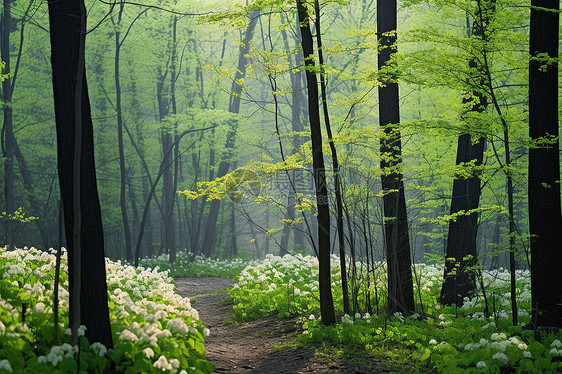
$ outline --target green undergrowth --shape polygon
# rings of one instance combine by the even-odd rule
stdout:
[[[404,316],[399,313],[389,316],[384,313],[386,274],[385,263],[375,264],[374,277],[369,278],[368,289],[363,265],[358,263],[357,285],[362,288],[351,316],[343,314],[339,258],[332,257],[332,290],[338,321],[335,326],[324,326],[319,315],[317,260],[310,256],[268,256],[264,261],[243,270],[230,294],[234,301],[234,308],[237,318],[247,320],[273,315],[280,317],[298,316],[301,330],[297,338],[299,345],[321,347],[321,351],[335,350],[344,355],[359,352],[386,359],[390,364],[404,367],[406,371],[456,373],[509,373],[554,373],[562,371],[562,334],[544,334],[537,341],[534,331],[523,329],[530,321],[530,276],[528,271],[517,271],[518,326],[512,326],[509,287],[509,272],[503,269],[482,272],[488,303],[488,315],[485,310],[482,294],[466,300],[461,308],[439,305],[438,300],[444,266],[423,264],[415,265],[415,288],[417,313],[411,316]]]
[[[233,279],[239,275],[243,269],[256,263],[255,261],[238,259],[226,260],[207,258],[203,256],[195,256],[192,260],[188,254],[179,253],[174,263],[170,264],[168,255],[164,255],[151,259],[142,259],[140,264],[144,267],[157,267],[162,270],[166,270],[171,277],[176,278],[216,277]]]
[[[90,344],[85,337],[81,337],[80,348],[69,345],[68,312],[68,284],[66,254],[62,258],[59,291],[60,297],[59,310],[61,323],[55,327],[53,312],[54,269],[55,257],[52,252],[43,252],[30,247],[11,251],[0,249],[0,343],[0,374],[11,373],[76,373],[79,359],[81,373],[182,373],[210,373],[213,367],[205,358],[204,338],[210,331],[200,322],[198,312],[191,307],[190,300],[176,294],[173,279],[164,271],[142,267],[136,268],[106,259],[110,319],[114,348],[109,349],[98,343]],[[59,335],[55,339],[55,328]]]

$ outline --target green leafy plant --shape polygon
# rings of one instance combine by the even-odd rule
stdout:
[[[421,371],[429,371],[435,368],[440,372],[452,373],[477,372],[555,372],[562,369],[562,350],[561,335],[549,335],[540,342],[535,340],[534,331],[522,329],[530,320],[530,272],[517,270],[517,283],[519,306],[519,326],[512,326],[510,313],[509,272],[502,268],[492,271],[482,271],[484,284],[494,307],[491,317],[485,315],[483,298],[479,296],[465,299],[463,307],[441,306],[438,302],[443,272],[443,264],[416,264],[415,269],[419,277],[416,294],[421,296],[417,299],[419,313],[406,317],[399,313],[389,316],[384,313],[384,295],[378,295],[379,313],[369,310],[368,305],[376,305],[374,288],[384,289],[385,277],[384,262],[375,268],[381,270],[371,282],[371,304],[358,304],[353,316],[343,314],[339,281],[338,257],[332,257],[332,289],[335,304],[338,308],[340,324],[325,327],[319,318],[319,304],[317,294],[317,260],[311,256],[291,256],[279,257],[268,255],[264,261],[243,270],[230,292],[238,318],[248,320],[274,314],[280,317],[297,316],[302,330],[298,337],[299,344],[310,345],[321,344],[325,346],[354,347],[378,356],[385,356],[392,361],[414,365]],[[361,269],[361,264],[356,264],[357,269]]]
[[[55,257],[53,253],[43,252],[33,248],[25,248],[12,251],[0,250],[0,268],[4,270],[0,282],[0,370],[22,373],[60,373],[77,372],[79,356],[81,372],[96,373],[114,372],[133,373],[209,373],[213,366],[205,359],[204,338],[209,332],[201,322],[197,311],[191,307],[190,300],[176,294],[173,280],[165,270],[136,268],[106,259],[109,305],[114,348],[109,349],[98,343],[91,344],[85,337],[81,336],[80,349],[67,343],[70,333],[68,326],[68,286],[66,252],[63,257],[60,285],[60,326],[53,326],[52,298],[53,294]],[[55,328],[58,334],[55,340]]]

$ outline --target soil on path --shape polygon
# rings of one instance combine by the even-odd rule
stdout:
[[[377,358],[360,356],[344,360],[339,357],[329,357],[325,355],[317,355],[314,348],[294,349],[297,329],[294,319],[281,319],[274,317],[268,317],[242,324],[235,324],[232,303],[228,301],[227,288],[233,285],[232,280],[220,278],[184,278],[175,280],[179,295],[189,296],[202,321],[211,331],[205,342],[207,357],[214,366],[214,373],[223,373],[288,374],[313,373],[338,373],[342,374],[361,373],[393,373],[392,370],[384,369]]]

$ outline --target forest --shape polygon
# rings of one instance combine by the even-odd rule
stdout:
[[[0,295],[0,373],[338,373],[429,372],[554,373],[562,371],[562,210],[560,184],[560,0],[143,0],[2,0],[0,27],[1,100]]]

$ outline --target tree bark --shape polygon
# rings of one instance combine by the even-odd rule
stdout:
[[[125,249],[127,261],[131,262],[133,258],[131,239],[131,233],[127,209],[126,188],[126,171],[124,151],[123,131],[122,104],[121,96],[120,73],[119,69],[120,65],[120,51],[122,43],[120,39],[120,33],[119,29],[121,25],[122,15],[124,7],[124,3],[121,3],[118,12],[115,35],[115,56],[114,67],[116,94],[117,129],[118,135],[119,166],[120,172],[120,203],[125,239]]]
[[[388,310],[390,314],[400,312],[408,314],[414,312],[413,283],[411,269],[411,259],[408,222],[401,166],[401,137],[398,125],[400,121],[399,106],[399,88],[393,73],[384,80],[379,88],[379,116],[381,133],[380,146],[381,161],[380,165],[382,172],[381,180],[383,193],[385,242],[387,258],[388,290]],[[377,0],[377,32],[379,39],[378,70],[385,70],[391,59],[391,55],[396,52],[397,8],[396,0]]]
[[[444,304],[455,304],[461,307],[464,298],[471,295],[476,289],[476,275],[473,268],[478,263],[476,251],[476,241],[478,229],[478,213],[474,212],[470,214],[461,214],[456,219],[450,221],[448,230],[444,276],[444,282],[442,286],[440,300]],[[476,174],[468,178],[460,177],[454,180],[450,212],[451,216],[460,212],[468,212],[478,208],[480,195],[480,179]],[[456,164],[460,165],[474,160],[477,167],[482,164],[485,139],[479,139],[476,143],[472,143],[471,133],[459,135],[457,153]]]
[[[314,60],[313,40],[310,28],[308,11],[304,0],[296,0],[299,24],[302,38],[302,47],[305,60],[309,115],[312,146],[313,166],[313,173],[315,185],[318,225],[318,245],[319,279],[320,309],[322,322],[326,325],[331,325],[335,323],[335,316],[331,286],[330,259],[330,217],[325,169],[322,148],[322,136],[318,100],[319,96],[317,79]]]
[[[481,182],[477,171],[469,170],[470,177],[462,176],[454,178],[450,214],[467,213],[458,215],[456,219],[449,222],[447,241],[444,280],[441,291],[440,300],[443,304],[454,304],[458,306],[462,305],[465,297],[472,296],[477,289],[476,276],[476,268],[479,264],[476,250],[478,229],[478,212],[473,210],[478,209],[481,190]],[[478,129],[470,129],[478,123],[469,123],[467,132],[459,136],[458,142],[456,163],[457,167],[473,162],[476,167],[481,166],[484,158],[485,138],[480,135],[474,143],[473,135],[478,133]],[[485,76],[488,67],[484,65],[485,57],[478,62],[475,58],[469,61],[469,68],[476,72],[470,80],[476,84],[468,98],[463,100],[463,104],[468,106],[470,111],[474,113],[483,113],[488,105],[487,97],[481,92],[488,87]],[[472,37],[485,39],[485,29],[488,23],[488,9],[484,9],[478,2],[478,10],[473,20]],[[486,51],[481,51],[484,56]]]
[[[76,246],[70,233],[74,233],[74,175],[73,166],[75,143],[76,114],[75,99],[78,71],[84,70],[83,55],[80,59],[82,32],[82,26],[86,16],[81,11],[83,1],[59,0],[49,2],[50,35],[51,43],[54,99],[57,136],[57,151],[60,191],[64,206],[65,228],[67,240],[70,294],[77,281],[72,269]],[[112,341],[108,306],[102,222],[96,180],[92,123],[86,78],[86,74],[82,74],[80,105],[82,128],[80,167],[80,196],[85,197],[80,200],[81,219],[80,232],[82,253],[81,259],[81,291],[80,305],[81,323],[87,327],[86,336],[90,342],[100,342],[108,348],[112,347]]]
[[[10,76],[2,80],[3,123],[1,137],[2,152],[4,160],[5,179],[4,182],[4,195],[6,207],[6,214],[13,215],[16,209],[14,187],[14,149],[12,97],[13,92],[12,79]],[[10,69],[10,35],[12,26],[11,7],[14,0],[5,0],[3,3],[1,39],[0,44],[0,52],[1,58],[5,65],[1,72],[4,74],[12,73]],[[15,220],[9,219],[5,219],[5,226],[6,244],[9,248],[13,248],[14,242],[14,228]]]
[[[336,200],[337,214],[336,216],[338,241],[339,246],[340,266],[344,312],[349,315],[351,314],[348,291],[345,247],[344,240],[343,217],[343,208],[339,170],[339,165],[337,151],[333,139],[328,109],[324,67],[323,51],[322,51],[320,10],[319,1],[315,0],[316,28],[316,32],[320,71],[321,98],[324,116],[324,120],[329,143],[331,152],[334,177],[334,192]]]
[[[559,133],[558,108],[558,67],[559,23],[559,0],[531,0],[530,36],[529,91],[529,136],[533,142],[545,137],[553,142],[549,145],[533,146],[529,149],[529,179],[528,196],[531,243],[531,297],[535,326],[562,327],[562,252],[562,222],[560,192]],[[553,60],[547,62],[536,59],[539,54],[546,54]]]

